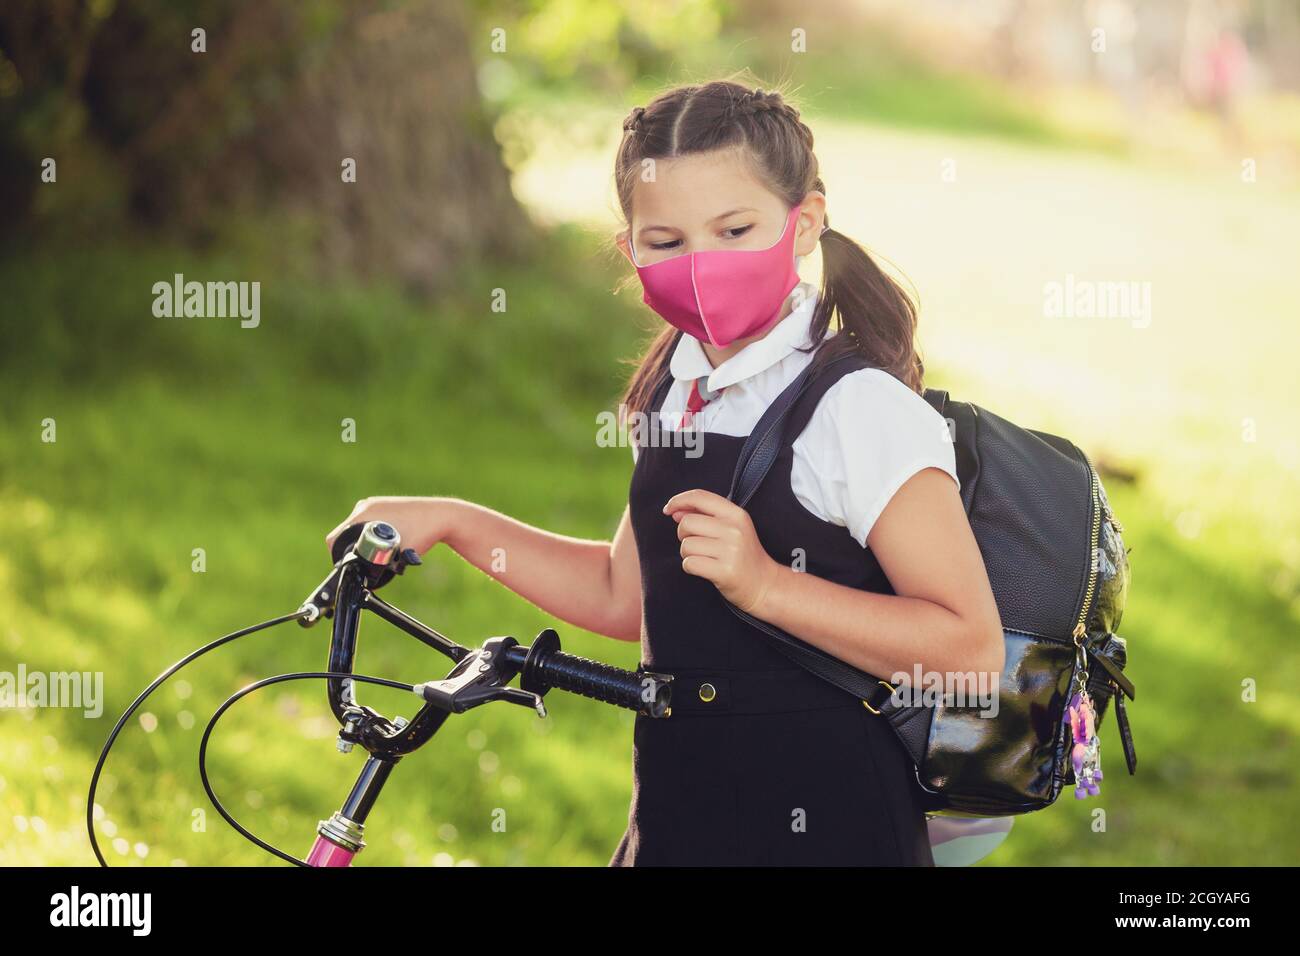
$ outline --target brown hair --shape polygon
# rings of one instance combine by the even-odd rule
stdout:
[[[644,160],[670,158],[734,147],[766,186],[792,206],[802,202],[810,190],[825,193],[813,147],[813,135],[795,107],[778,91],[751,89],[726,79],[699,85],[683,85],[658,95],[646,107],[634,107],[624,122],[625,133],[616,158],[615,173],[617,195],[626,222],[632,219],[632,194]],[[901,287],[885,274],[858,243],[829,227],[822,233],[823,279],[810,329],[813,349],[825,339],[832,315],[838,313],[841,332],[814,359],[822,363],[847,352],[856,352],[872,364],[886,370],[917,392],[921,392],[924,367],[914,345],[917,318],[914,304]],[[628,412],[646,412],[680,332],[670,326],[661,330],[638,360],[622,401]]]

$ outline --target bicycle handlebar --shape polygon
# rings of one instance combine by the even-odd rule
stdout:
[[[459,713],[495,699],[531,707],[544,716],[543,696],[552,687],[658,718],[670,714],[672,676],[642,670],[631,671],[561,652],[558,635],[552,628],[541,632],[531,647],[523,647],[512,637],[493,638],[477,649],[465,648],[378,597],[374,592],[421,559],[412,549],[403,550],[395,528],[379,520],[346,528],[334,542],[335,569],[304,604],[303,626],[310,626],[321,616],[334,618],[327,670],[336,673],[352,672],[361,610],[369,610],[457,663],[447,677],[414,686],[427,705],[408,725],[396,726],[356,702],[351,682],[342,677],[328,680],[329,702],[342,729],[340,738],[347,743],[362,743],[372,754],[397,757],[422,745],[449,713]],[[516,675],[522,675],[518,689],[507,686]]]
[[[226,701],[209,722],[200,756],[200,775],[213,805],[236,830],[259,846],[296,865],[317,865],[319,849],[333,847],[350,859],[365,843],[359,838],[368,814],[394,764],[426,742],[449,716],[496,699],[531,707],[545,717],[544,695],[553,688],[629,709],[653,719],[670,716],[672,676],[642,669],[631,671],[561,652],[558,634],[548,627],[527,647],[511,637],[493,637],[478,649],[465,648],[376,596],[374,592],[412,565],[422,563],[415,550],[402,550],[396,529],[384,522],[373,521],[350,526],[333,542],[334,569],[295,612],[227,635],[183,658],[160,675],[124,713],[108,737],[92,775],[87,801],[87,829],[97,860],[106,866],[95,836],[93,811],[96,786],[112,745],[134,711],[169,677],[198,657],[237,638],[292,620],[310,628],[323,617],[333,619],[327,671],[279,675],[250,685]],[[238,699],[265,685],[306,678],[326,679],[331,708],[340,724],[339,749],[346,752],[359,742],[370,755],[343,808],[318,826],[318,841],[307,861],[302,861],[258,839],[234,820],[218,801],[209,784],[203,759],[208,738],[220,715]],[[414,685],[352,673],[361,610],[369,610],[457,663],[445,679]],[[356,701],[353,686],[358,681],[411,690],[426,701],[414,718],[388,719]],[[520,676],[519,688],[508,686],[515,676]]]

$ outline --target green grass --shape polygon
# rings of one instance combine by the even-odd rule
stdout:
[[[328,568],[322,537],[365,494],[453,494],[471,498],[546,527],[575,535],[608,536],[624,504],[631,460],[625,449],[594,446],[595,413],[610,406],[621,378],[613,358],[635,350],[638,319],[579,237],[561,229],[544,259],[529,267],[468,273],[454,295],[421,307],[388,288],[263,276],[262,326],[243,331],[233,319],[158,320],[150,314],[151,284],[180,270],[192,278],[259,278],[253,263],[146,246],[8,259],[0,269],[6,299],[0,444],[0,669],[103,671],[106,701],[99,720],[56,709],[0,711],[0,864],[86,864],[92,859],[84,832],[84,792],[96,755],[117,715],[164,666],[215,636],[292,609]],[[1173,532],[1158,487],[1112,485],[1111,500],[1128,529],[1134,585],[1123,627],[1139,700],[1130,708],[1141,765],[1137,777],[1126,776],[1111,713],[1103,726],[1105,781],[1100,802],[1071,800],[1021,820],[990,864],[1295,864],[1298,827],[1289,811],[1296,780],[1296,608],[1271,580],[1253,526],[1211,520],[1194,539]],[[399,766],[370,822],[365,864],[605,864],[624,827],[630,792],[631,714],[555,693],[545,722],[519,708],[489,707],[452,719],[434,741]],[[196,662],[145,705],[157,729],[133,721],[116,749],[99,792],[105,853],[117,864],[263,864],[268,858],[227,828],[207,803],[195,769],[198,741],[210,712],[239,687],[266,675],[323,667],[328,632],[290,627],[249,637]],[[246,827],[291,852],[306,852],[315,823],[338,807],[361,764],[361,754],[337,755],[322,687],[291,683],[239,703],[215,733],[209,763],[216,791]],[[390,600],[465,644],[506,632],[526,641],[552,620],[442,550],[384,592]],[[445,660],[375,619],[365,624],[357,671],[416,682],[444,674]],[[639,648],[559,626],[567,650],[631,668]],[[365,687],[359,696],[388,714],[412,712],[406,694]],[[508,290],[507,313],[488,309],[492,288]],[[357,443],[340,441],[342,418],[356,419]],[[1258,703],[1243,703],[1241,682],[1258,682]],[[43,419],[56,420],[57,442],[40,441]],[[206,572],[191,570],[193,548],[206,550]],[[1105,832],[1093,831],[1094,807],[1106,808]]]
[[[1051,121],[1023,93],[987,77],[941,69],[886,43],[876,43],[867,50],[857,50],[851,55],[812,57],[797,73],[798,84],[811,114],[851,122],[867,122],[904,129],[940,130],[958,136],[975,136],[1044,146],[1077,148],[1120,153],[1123,145],[1116,139],[1068,128]],[[854,69],[844,70],[845,62],[853,62]]]
[[[630,458],[625,449],[594,446],[595,415],[618,390],[617,368],[594,359],[634,348],[634,323],[610,318],[608,337],[581,330],[577,317],[620,315],[599,284],[573,276],[563,289],[544,280],[548,266],[467,279],[464,290],[483,289],[482,306],[450,301],[421,309],[384,290],[264,286],[262,327],[242,331],[233,320],[155,320],[149,311],[151,283],[179,268],[192,277],[243,277],[252,271],[159,250],[69,256],[59,262],[10,259],[0,281],[20,302],[5,331],[27,345],[8,354],[0,449],[0,592],[6,596],[0,670],[103,670],[108,703],[98,721],[51,709],[0,713],[0,863],[83,863],[90,860],[79,808],[94,758],[118,713],[163,666],[217,635],[292,609],[329,567],[322,536],[366,493],[445,493],[469,496],[540,524],[596,537],[610,535],[623,505]],[[368,863],[431,863],[437,854],[484,863],[604,863],[625,821],[630,787],[630,714],[556,693],[546,722],[518,708],[489,707],[456,719],[396,773],[374,818]],[[194,692],[183,700],[170,682],[143,708],[160,722],[151,734],[134,723],[116,748],[98,800],[121,836],[151,848],[146,863],[262,863],[263,855],[227,829],[208,805],[196,774],[197,743],[208,714],[233,690],[260,676],[323,666],[329,633],[292,627],[250,637],[201,660],[182,673]],[[359,755],[337,755],[322,686],[288,685],[237,705],[215,735],[211,763],[215,787],[243,823],[273,842],[303,853],[317,820],[337,808],[361,763]],[[392,584],[385,596],[466,644],[507,632],[525,641],[553,621],[452,556],[435,553],[427,565]],[[443,676],[450,663],[375,619],[364,628],[358,671],[418,681]],[[566,650],[634,667],[637,647],[563,629]],[[361,696],[391,714],[413,710],[408,696],[379,689]],[[505,315],[488,311],[488,290],[500,286],[511,294]],[[357,420],[357,443],[339,440],[343,417]],[[57,422],[57,442],[38,441],[46,417]],[[207,831],[190,832],[194,809],[208,810]],[[206,549],[206,573],[191,571],[193,548]],[[495,808],[506,810],[507,832],[491,829]]]

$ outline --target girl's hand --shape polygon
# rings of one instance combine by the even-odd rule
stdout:
[[[710,580],[725,598],[738,608],[760,618],[763,599],[779,575],[780,566],[766,552],[759,541],[750,516],[745,510],[724,497],[701,488],[677,494],[668,501],[663,510],[677,522],[683,571]]]
[[[355,523],[377,520],[385,521],[399,532],[403,548],[413,548],[422,555],[451,533],[456,506],[460,504],[455,499],[422,497],[383,496],[365,498],[357,502],[349,516],[326,536],[327,547],[331,549],[338,535]]]

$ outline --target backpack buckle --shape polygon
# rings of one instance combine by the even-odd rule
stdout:
[[[894,686],[883,680],[878,680],[878,684],[886,688],[889,692],[888,697],[892,697],[896,689]],[[881,715],[881,711],[873,707],[869,701],[864,699],[862,703],[870,712],[878,716]],[[884,701],[881,702],[883,706]]]

